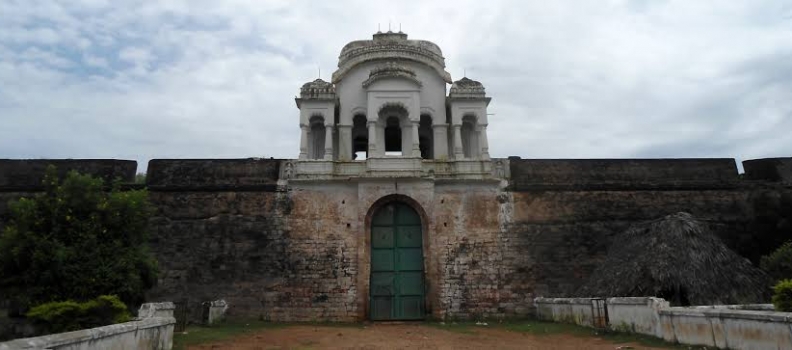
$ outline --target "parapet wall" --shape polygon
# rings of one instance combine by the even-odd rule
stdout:
[[[137,162],[129,160],[99,159],[57,159],[23,160],[0,159],[0,192],[25,191],[36,191],[42,189],[42,181],[49,165],[56,166],[58,173],[63,175],[72,170],[102,178],[108,181],[119,179],[123,182],[134,182]]]
[[[792,157],[788,157],[786,158],[769,158],[743,161],[743,165],[745,172],[745,178],[749,180],[769,181],[773,182],[792,183]]]
[[[511,175],[511,189],[517,191],[565,188],[570,189],[653,189],[658,188],[681,189],[688,188],[692,189],[733,187],[738,179],[738,173],[734,159],[521,159],[513,157],[509,159]]]
[[[792,349],[792,313],[772,311],[772,305],[723,305],[703,307],[670,307],[664,299],[648,297],[636,298],[608,298],[606,302],[608,318],[608,328],[618,331],[643,334],[658,337],[670,342],[688,345],[701,345],[726,349]],[[572,323],[592,328],[596,308],[593,298],[536,298],[536,302],[538,319],[567,323]]]
[[[150,303],[142,305],[137,320],[129,322],[63,333],[53,334],[38,337],[18,339],[0,343],[0,350],[24,350],[47,349],[57,350],[110,349],[145,349],[168,350],[172,349],[175,320],[173,316],[174,304],[170,302],[163,303]]]
[[[274,190],[278,180],[281,159],[268,159],[248,158],[246,159],[155,159],[150,161],[148,166],[147,183],[148,188],[154,190],[189,190],[212,191],[235,190]]]

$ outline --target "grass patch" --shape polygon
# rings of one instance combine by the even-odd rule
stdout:
[[[198,345],[221,341],[259,331],[270,329],[276,329],[299,325],[306,326],[329,327],[355,327],[362,328],[364,324],[342,323],[287,323],[252,320],[250,321],[230,321],[208,326],[194,325],[188,326],[185,333],[175,333],[173,340],[173,350],[182,350],[191,345]],[[300,345],[307,346],[303,349],[309,349],[312,344],[306,343]]]
[[[662,339],[642,334],[628,333],[609,331],[602,331],[577,325],[540,321],[525,321],[523,322],[506,323],[499,325],[506,329],[512,331],[537,335],[567,334],[568,335],[592,337],[599,337],[617,344],[622,343],[637,343],[644,346],[674,349],[689,349],[691,347],[667,342]]]
[[[173,350],[182,350],[191,345],[197,345],[219,341],[261,330],[278,328],[286,326],[285,324],[260,321],[233,321],[231,322],[224,322],[210,326],[193,325],[186,328],[186,332],[182,333],[174,333],[173,346]]]

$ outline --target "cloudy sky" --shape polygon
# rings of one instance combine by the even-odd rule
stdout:
[[[431,40],[443,48],[448,70],[456,81],[466,69],[468,76],[484,83],[493,100],[490,106],[490,148],[493,156],[519,155],[524,158],[721,157],[744,159],[792,155],[792,3],[787,0],[672,1],[650,0],[626,1],[336,1],[248,1],[0,0],[0,158],[117,158],[138,160],[141,172],[151,158],[194,158],[297,157],[299,140],[298,113],[293,100],[301,84],[317,77],[317,66],[326,80],[335,69],[340,48],[349,41],[368,38],[379,28],[400,27],[413,38]]]

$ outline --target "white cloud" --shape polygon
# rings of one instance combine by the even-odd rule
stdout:
[[[302,83],[315,78],[317,64],[326,79],[335,68],[340,47],[352,40],[369,38],[379,24],[382,29],[401,27],[412,38],[432,40],[443,49],[451,76],[459,79],[463,71],[485,84],[491,97],[490,148],[494,156],[551,157],[684,157],[693,156],[749,158],[792,155],[792,141],[785,133],[792,125],[792,7],[782,1],[563,1],[461,1],[457,2],[425,1],[168,1],[12,1],[0,3],[0,131],[0,157],[105,157],[138,159],[142,169],[148,159],[163,157],[296,157],[299,132],[293,98]]]

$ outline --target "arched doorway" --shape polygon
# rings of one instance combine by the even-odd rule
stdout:
[[[414,320],[423,319],[425,315],[423,241],[421,218],[415,210],[403,202],[393,201],[377,209],[372,218],[371,225],[371,264],[370,273],[369,316],[370,320]]]

